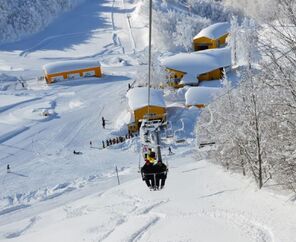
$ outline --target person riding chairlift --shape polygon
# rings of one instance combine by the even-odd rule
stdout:
[[[147,155],[147,159],[151,162],[149,163],[156,164],[156,153],[153,151],[152,150],[150,147],[148,150],[148,153],[145,155]]]
[[[147,155],[145,159],[145,163],[144,165],[141,169],[142,178],[145,182],[148,187],[148,188],[153,189],[155,186],[155,181],[153,173],[154,173],[153,164],[147,159]]]
[[[141,170],[142,177],[146,184],[149,188],[154,190],[161,189],[164,187],[166,178],[167,178],[167,172],[168,170],[166,165],[160,161],[156,162],[155,156],[155,152],[154,154],[154,158],[150,156],[150,158],[148,154],[145,154],[145,163]]]

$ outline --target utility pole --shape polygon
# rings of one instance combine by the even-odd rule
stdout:
[[[149,11],[149,49],[148,72],[148,115],[150,112],[150,94],[151,76],[151,68],[152,62],[151,64],[152,54],[152,36],[152,0],[150,0]]]
[[[158,161],[161,162],[162,162],[161,152],[160,145],[160,133],[159,126],[155,131],[156,137],[157,149],[157,153]]]

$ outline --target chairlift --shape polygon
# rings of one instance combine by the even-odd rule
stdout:
[[[148,114],[145,115],[142,121],[140,129],[140,135],[142,143],[143,148],[142,150],[145,163],[141,168],[141,172],[142,178],[146,183],[149,188],[155,190],[162,189],[165,184],[166,179],[168,170],[166,165],[162,161],[160,145],[160,128],[162,125],[162,120],[158,120],[159,118],[156,114],[150,113],[149,107],[150,105],[150,98],[151,70],[152,64],[151,60],[152,52],[151,54],[152,46],[152,0],[149,0],[149,46],[148,83],[147,87],[148,89]]]
[[[168,170],[166,165],[162,162],[160,142],[160,137],[159,139],[160,132],[160,128],[159,122],[153,122],[145,120],[142,123],[140,130],[140,134],[142,145],[142,157],[146,163],[141,167],[141,173],[143,181],[145,181],[146,185],[152,190],[156,190],[161,189],[164,187],[167,174]]]

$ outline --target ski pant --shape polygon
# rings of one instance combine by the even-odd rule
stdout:
[[[155,182],[156,178],[155,180],[154,175],[145,175],[144,178],[145,181],[147,186],[149,187],[153,187],[154,189],[155,185]]]
[[[159,187],[159,184],[161,188],[163,188],[165,184],[166,176],[166,174],[164,173],[160,173],[162,174],[157,174],[156,177],[156,187]]]

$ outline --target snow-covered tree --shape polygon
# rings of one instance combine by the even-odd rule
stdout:
[[[18,40],[22,37],[39,31],[46,26],[57,16],[62,12],[66,11],[71,9],[79,4],[85,0],[53,0],[49,1],[39,0],[1,0],[0,5],[0,43]]]
[[[151,86],[154,87],[158,88],[159,87],[165,82],[167,73],[164,66],[161,65],[160,60],[160,53],[158,52],[152,52],[151,61],[152,66],[151,67]],[[146,86],[148,82],[148,63],[149,58],[148,53],[148,49],[147,47],[140,57],[140,60],[142,64],[146,65],[147,69],[146,67],[144,70],[142,68],[138,70],[135,76],[136,85],[141,86]]]
[[[230,45],[232,52],[231,50],[232,56],[232,65],[237,65],[238,61],[237,58],[238,46],[239,32],[240,30],[238,20],[236,16],[233,16],[230,22],[231,27],[230,30],[230,35],[228,36],[229,42],[229,47]]]
[[[296,39],[296,5],[294,1],[285,0],[280,2],[277,16],[273,16],[276,20],[264,26],[266,31],[261,31],[260,41],[262,58],[257,69],[241,68],[243,76],[238,88],[228,90],[225,95],[218,99],[207,108],[212,112],[206,110],[202,114],[197,127],[198,140],[208,139],[216,142],[216,149],[213,154],[221,164],[232,170],[240,170],[247,175],[252,174],[260,188],[270,179],[296,192],[296,164],[295,155],[296,145],[294,141],[296,133]],[[250,54],[249,63],[253,65],[256,59],[252,58],[253,53],[249,51],[252,46],[246,45],[246,49],[238,48],[247,58]],[[253,28],[251,23],[244,23],[245,32]],[[208,121],[211,116],[211,122]]]
[[[252,65],[258,63],[260,59],[260,55],[258,43],[258,30],[257,32],[258,27],[253,19],[245,18],[242,23],[237,30],[237,27],[236,29],[235,38],[236,44],[235,48],[240,51],[236,51],[237,61],[239,65],[247,65],[250,69]]]

